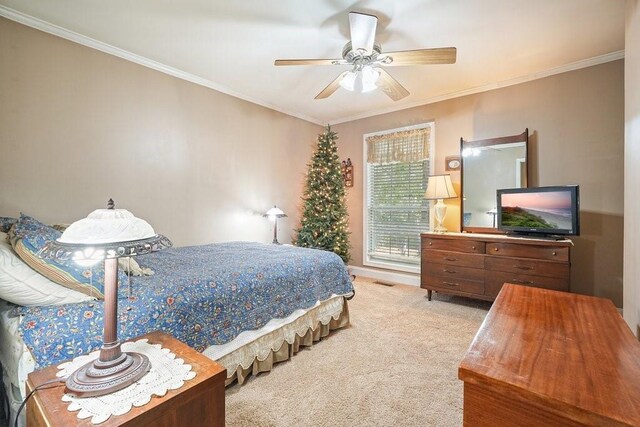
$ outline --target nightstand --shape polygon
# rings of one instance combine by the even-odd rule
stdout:
[[[142,426],[165,427],[183,425],[200,426],[225,426],[225,402],[224,398],[225,388],[226,370],[220,365],[169,335],[156,331],[134,339],[148,338],[150,344],[160,344],[184,360],[197,374],[193,379],[186,381],[182,387],[176,390],[169,390],[165,396],[161,397],[154,396],[149,403],[141,407],[133,407],[130,412],[119,416],[112,416],[99,427],[124,426]],[[90,419],[79,420],[76,412],[67,411],[68,404],[60,399],[64,393],[64,385],[40,389],[31,397],[27,404],[27,423],[28,427],[71,426],[93,426]],[[57,364],[29,374],[26,385],[28,393],[36,386],[54,378],[58,369]]]

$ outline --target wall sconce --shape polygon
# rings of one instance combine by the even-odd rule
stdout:
[[[274,207],[268,210],[264,215],[265,216],[270,218],[274,223],[274,234],[272,244],[280,244],[277,239],[277,224],[278,218],[284,217],[288,217],[287,216],[281,209],[279,209],[275,204]]]
[[[343,178],[345,185],[345,187],[353,187],[353,166],[351,161],[349,157],[346,161],[342,160],[342,172]]]

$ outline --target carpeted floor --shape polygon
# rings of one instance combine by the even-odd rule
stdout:
[[[243,386],[233,385],[226,390],[226,418],[228,426],[460,426],[462,422],[462,382],[457,379],[457,367],[488,310],[489,303],[467,299],[436,294],[430,303],[425,297],[426,291],[416,287],[400,285],[390,287],[360,278],[356,280],[356,297],[349,302],[351,326],[332,333],[328,338],[300,352],[290,360],[275,366],[272,371],[250,378]]]

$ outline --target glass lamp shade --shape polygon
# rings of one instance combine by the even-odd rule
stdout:
[[[171,241],[164,236],[155,233],[152,227],[145,221],[136,217],[126,209],[115,209],[115,204],[110,199],[107,209],[98,209],[92,212],[85,218],[71,224],[56,241],[50,241],[39,251],[39,256],[65,261],[71,259],[82,265],[86,265],[105,259],[135,256],[155,251],[172,246]]]
[[[363,93],[372,91],[378,88],[376,83],[379,77],[380,73],[374,69],[370,66],[364,66],[361,73],[362,83],[362,91]]]
[[[355,84],[357,76],[357,73],[353,72],[354,71],[349,71],[339,82],[340,86],[349,91],[354,91],[355,89]]]
[[[359,71],[349,71],[339,82],[340,86],[347,90],[365,93],[377,89],[377,85],[376,83],[380,75],[379,71],[375,70],[370,66],[365,66]]]
[[[268,210],[265,214],[265,216],[267,216],[270,218],[276,218],[285,217],[287,216],[282,210],[278,208],[274,204],[274,207]]]

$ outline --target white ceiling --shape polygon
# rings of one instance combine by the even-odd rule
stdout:
[[[364,0],[358,1],[326,0],[246,0],[240,1],[218,0],[0,0],[0,14],[27,24],[280,111],[321,124],[341,122],[507,85],[623,57],[624,45],[624,0]],[[280,58],[340,58],[343,46],[349,38],[348,11],[368,12],[378,16],[377,40],[386,51],[455,46],[457,50],[457,64],[392,67],[386,69],[412,93],[406,98],[395,103],[380,91],[358,95],[341,89],[326,100],[314,100],[314,96],[348,66],[318,66],[274,67],[273,60]]]

